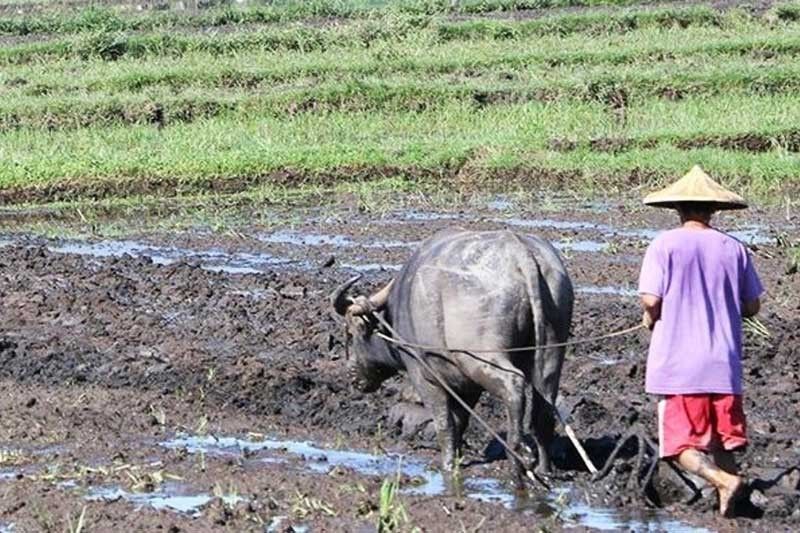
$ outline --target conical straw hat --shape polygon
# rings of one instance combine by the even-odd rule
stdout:
[[[644,200],[644,204],[656,207],[673,208],[679,203],[688,202],[701,202],[712,203],[718,209],[739,209],[746,208],[747,204],[742,197],[726,189],[716,182],[696,164],[687,174],[676,182],[662,190],[651,193]]]

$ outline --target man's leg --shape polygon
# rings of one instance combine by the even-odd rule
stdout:
[[[737,475],[727,472],[714,463],[705,453],[695,449],[686,449],[677,456],[677,462],[687,471],[701,477],[717,488],[719,495],[720,513],[727,518],[733,514],[734,505],[744,486],[742,478]]]
[[[741,395],[717,394],[712,396],[713,425],[716,436],[716,445],[713,449],[714,460],[718,466],[727,472],[735,475],[739,474],[732,450],[741,449],[747,445],[746,428],[746,422]]]
[[[724,452],[720,458],[722,462],[716,464],[704,450],[713,450],[716,443],[714,437],[715,415],[712,404],[712,395],[698,394],[669,396],[659,401],[659,436],[661,457],[673,459],[687,471],[704,479],[718,490],[721,513],[725,516],[730,516],[736,499],[744,486],[742,479],[735,473],[735,464],[729,454]]]

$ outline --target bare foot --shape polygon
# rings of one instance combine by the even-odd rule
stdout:
[[[733,476],[733,480],[725,487],[719,487],[719,498],[720,512],[723,517],[730,518],[733,516],[736,501],[739,499],[745,486],[744,482],[741,477]]]

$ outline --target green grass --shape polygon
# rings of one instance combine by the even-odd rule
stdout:
[[[765,32],[777,35],[795,24],[796,19],[780,22],[765,18],[758,19],[735,12],[722,15],[705,8],[685,8],[681,10],[660,10],[644,13],[605,13],[594,15],[565,15],[524,22],[470,22],[448,23],[437,18],[404,16],[374,19],[349,24],[328,26],[290,25],[246,27],[247,31],[207,35],[171,31],[166,27],[154,27],[147,33],[130,34],[114,26],[95,28],[90,24],[77,36],[3,47],[0,51],[0,64],[10,65],[67,58],[116,60],[126,57],[182,56],[189,53],[234,54],[245,52],[276,52],[298,51],[302,53],[350,48],[358,49],[384,44],[394,47],[407,45],[427,47],[444,43],[477,43],[485,49],[498,46],[505,50],[528,39],[545,40],[544,50],[558,51],[551,43],[565,41],[569,48],[579,48],[589,60],[602,48],[590,46],[593,40],[614,42],[615,36],[636,43],[637,36],[669,37],[681,32],[693,39],[696,45],[703,45],[698,37],[707,34],[731,37],[746,34],[756,37]],[[669,40],[640,40],[634,49],[628,49],[624,56],[610,61],[626,61],[645,44],[654,42],[669,48]],[[737,42],[728,45],[719,41],[720,52],[736,53]],[[786,49],[777,52],[797,52],[796,42],[785,44]],[[568,60],[582,61],[580,57]]]
[[[739,180],[747,190],[764,193],[774,190],[784,180],[795,180],[799,155],[777,151],[756,154],[736,153],[720,149],[680,150],[670,144],[671,139],[705,134],[793,127],[799,119],[797,105],[791,111],[775,105],[791,102],[790,96],[784,102],[750,96],[737,100],[724,97],[717,101],[691,100],[632,109],[632,124],[624,133],[634,137],[661,137],[658,147],[608,154],[579,149],[566,153],[554,152],[547,147],[552,138],[586,138],[619,135],[620,131],[601,104],[554,104],[534,103],[477,110],[455,104],[432,112],[414,113],[339,112],[300,115],[277,121],[255,116],[219,118],[159,129],[141,125],[50,132],[25,129],[3,135],[0,154],[7,163],[0,170],[0,188],[100,180],[135,181],[139,179],[173,180],[189,187],[219,180],[247,180],[292,168],[303,179],[316,175],[334,175],[338,180],[359,174],[358,169],[374,169],[374,174],[403,172],[428,178],[442,172],[447,175],[468,164],[472,175],[490,175],[509,169],[533,176],[565,170],[576,173],[576,182],[590,183],[603,176],[628,175],[639,170],[650,176],[672,175],[700,160],[712,171]]]
[[[520,21],[492,18],[453,19],[446,2],[404,1],[389,7],[381,1],[320,1],[219,9],[196,13],[154,12],[133,16],[111,8],[37,12],[19,17],[0,17],[0,30],[10,34],[51,31],[59,37],[0,48],[0,197],[4,201],[145,195],[154,187],[169,194],[218,190],[245,194],[250,187],[321,186],[394,176],[406,183],[456,183],[471,187],[558,186],[563,188],[621,190],[674,177],[697,162],[748,193],[775,197],[800,189],[797,177],[800,113],[796,95],[800,87],[800,10],[797,3],[780,5],[759,16],[704,7],[578,11]],[[519,2],[469,0],[456,9],[462,13],[588,4],[582,0]],[[227,24],[221,34],[178,30]],[[340,17],[336,24],[307,23],[309,17]],[[609,0],[596,5],[623,5],[629,2]]]
[[[407,523],[409,519],[404,506],[397,497],[397,493],[400,487],[400,475],[398,472],[397,479],[393,480],[389,479],[384,479],[380,490],[377,529],[378,533],[390,533],[402,529]]]
[[[657,100],[661,97],[713,96],[731,93],[794,94],[800,87],[800,72],[794,53],[800,46],[800,25],[769,31],[757,25],[746,25],[737,32],[651,29],[586,41],[585,37],[546,38],[531,42],[483,42],[431,44],[426,41],[405,41],[385,50],[342,47],[328,51],[277,53],[243,53],[225,57],[197,51],[181,57],[133,58],[110,62],[97,59],[53,61],[46,70],[29,64],[3,70],[0,127],[73,128],[128,123],[170,124],[227,114],[283,115],[292,112],[354,110],[401,111],[429,109],[457,103],[479,106],[562,99],[605,102],[621,90],[630,101]]]
[[[110,7],[97,6],[65,12],[54,2],[53,10],[20,16],[0,16],[0,35],[25,35],[41,33],[59,34],[98,31],[148,31],[171,28],[204,28],[251,24],[277,24],[312,19],[336,18],[343,19],[365,19],[388,15],[412,17],[439,16],[451,14],[477,14],[495,11],[510,11],[564,7],[623,6],[646,3],[639,0],[462,0],[455,5],[448,0],[397,0],[390,2],[377,2],[366,0],[304,0],[300,1],[266,3],[245,7],[224,6],[196,12],[152,11],[142,15],[132,16]],[[672,15],[652,15],[648,13],[625,14],[622,18],[592,15],[588,17],[578,15],[563,19],[569,23],[559,31],[571,31],[601,22],[620,20],[607,26],[627,28],[641,24],[680,24],[707,23],[719,17],[712,10],[681,10]],[[790,18],[794,12],[776,11],[776,18]],[[526,26],[528,32],[531,27],[548,27],[535,22]]]
[[[556,67],[568,67],[570,72],[581,72],[580,68],[599,66],[604,69],[622,65],[642,66],[681,63],[688,73],[711,62],[739,60],[744,64],[750,59],[794,60],[800,52],[800,23],[772,29],[755,24],[734,29],[639,30],[622,35],[611,35],[589,39],[584,36],[545,37],[534,40],[504,41],[437,42],[430,34],[420,33],[414,38],[386,42],[369,48],[333,39],[337,44],[329,49],[286,50],[236,49],[224,54],[225,41],[203,38],[220,50],[205,50],[201,44],[196,48],[181,48],[181,52],[154,45],[141,59],[130,54],[112,62],[103,61],[97,54],[83,58],[60,58],[49,61],[50,68],[42,69],[37,65],[7,66],[2,73],[4,80],[25,80],[26,84],[14,86],[21,91],[56,92],[63,89],[110,90],[117,91],[136,90],[153,85],[167,85],[174,88],[189,85],[251,85],[259,83],[282,83],[310,77],[318,79],[401,74],[424,76],[489,71],[514,73],[520,71],[545,77]],[[9,47],[2,52],[8,58],[14,56],[15,48]],[[161,44],[168,45],[173,37],[165,36]],[[152,45],[159,39],[146,37]],[[15,90],[6,82],[6,91]]]
[[[414,72],[368,76],[352,75],[294,79],[291,83],[271,84],[258,75],[270,67],[251,64],[246,72],[249,56],[231,64],[205,56],[187,64],[122,64],[103,77],[104,71],[91,64],[88,76],[67,76],[81,66],[70,62],[43,75],[33,70],[12,72],[0,106],[0,125],[4,128],[71,128],[128,124],[155,124],[160,126],[212,117],[252,115],[282,119],[291,114],[345,111],[415,112],[458,105],[468,108],[560,100],[606,104],[616,92],[624,91],[631,110],[626,113],[631,118],[640,108],[665,106],[664,98],[713,98],[712,102],[728,102],[730,107],[751,96],[764,105],[759,105],[759,117],[773,105],[790,111],[796,107],[790,97],[800,86],[800,71],[793,59],[777,57],[768,61],[702,55],[640,65],[593,66],[576,69],[570,66],[478,70],[465,72],[418,75]],[[157,73],[148,75],[147,66]],[[161,83],[151,84],[155,76]]]

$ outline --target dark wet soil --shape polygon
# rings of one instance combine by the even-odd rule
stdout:
[[[758,153],[781,149],[791,152],[800,151],[800,130],[788,130],[766,134],[758,134],[754,133],[727,135],[705,136],[673,140],[674,146],[682,150],[689,150],[707,147],[715,147],[730,150]],[[566,152],[586,146],[595,151],[618,153],[638,148],[653,148],[661,142],[669,142],[669,140],[661,140],[654,138],[646,139],[613,138],[603,137],[590,140],[584,143],[569,139],[557,138],[551,139],[549,145],[553,150]]]
[[[81,243],[10,234],[0,250],[0,491],[0,526],[14,524],[14,531],[64,531],[69,518],[74,524],[84,507],[88,530],[109,531],[132,525],[143,531],[263,531],[308,526],[315,531],[371,531],[377,525],[380,489],[384,477],[346,466],[309,470],[298,456],[276,452],[277,463],[251,452],[222,455],[160,445],[178,435],[212,435],[313,441],[323,448],[350,449],[381,456],[390,450],[437,467],[436,447],[423,416],[413,433],[396,414],[414,412],[401,377],[388,382],[375,394],[365,395],[348,386],[340,327],[328,308],[327,293],[358,270],[365,275],[359,287],[365,291],[387,281],[419,240],[450,224],[474,228],[510,227],[544,236],[561,247],[578,292],[573,328],[576,339],[616,330],[640,319],[635,299],[630,295],[647,239],[672,223],[670,215],[621,206],[546,211],[543,205],[523,208],[501,199],[486,207],[434,213],[417,209],[371,215],[340,209],[274,213],[283,224],[245,227],[233,234],[204,231],[134,234],[121,245],[95,238]],[[799,465],[800,365],[798,345],[800,274],[787,274],[787,251],[780,243],[797,238],[796,220],[777,212],[751,211],[747,216],[727,215],[718,222],[751,242],[768,294],[761,317],[770,337],[748,333],[745,364],[746,402],[751,444],[739,461],[755,482],[749,505],[732,524],[715,517],[709,495],[693,503],[666,468],[660,468],[657,483],[665,509],[637,520],[671,520],[712,529],[791,531],[800,523]],[[537,503],[516,511],[499,503],[439,494],[398,496],[409,518],[400,529],[509,531],[613,526],[646,529],[641,523],[587,521],[565,504],[616,508],[626,517],[649,507],[636,492],[625,489],[635,449],[627,450],[604,481],[592,484],[563,436],[554,446],[560,476],[552,483],[570,490],[568,499],[544,509]],[[647,335],[641,334],[583,345],[570,351],[561,383],[562,403],[571,414],[572,426],[599,463],[634,422],[654,436],[654,400],[642,393]],[[473,424],[464,475],[506,480],[508,467],[486,435]],[[181,512],[142,501],[169,491],[206,498],[200,506]],[[504,416],[496,401],[486,397],[478,408],[494,426],[502,428]]]

